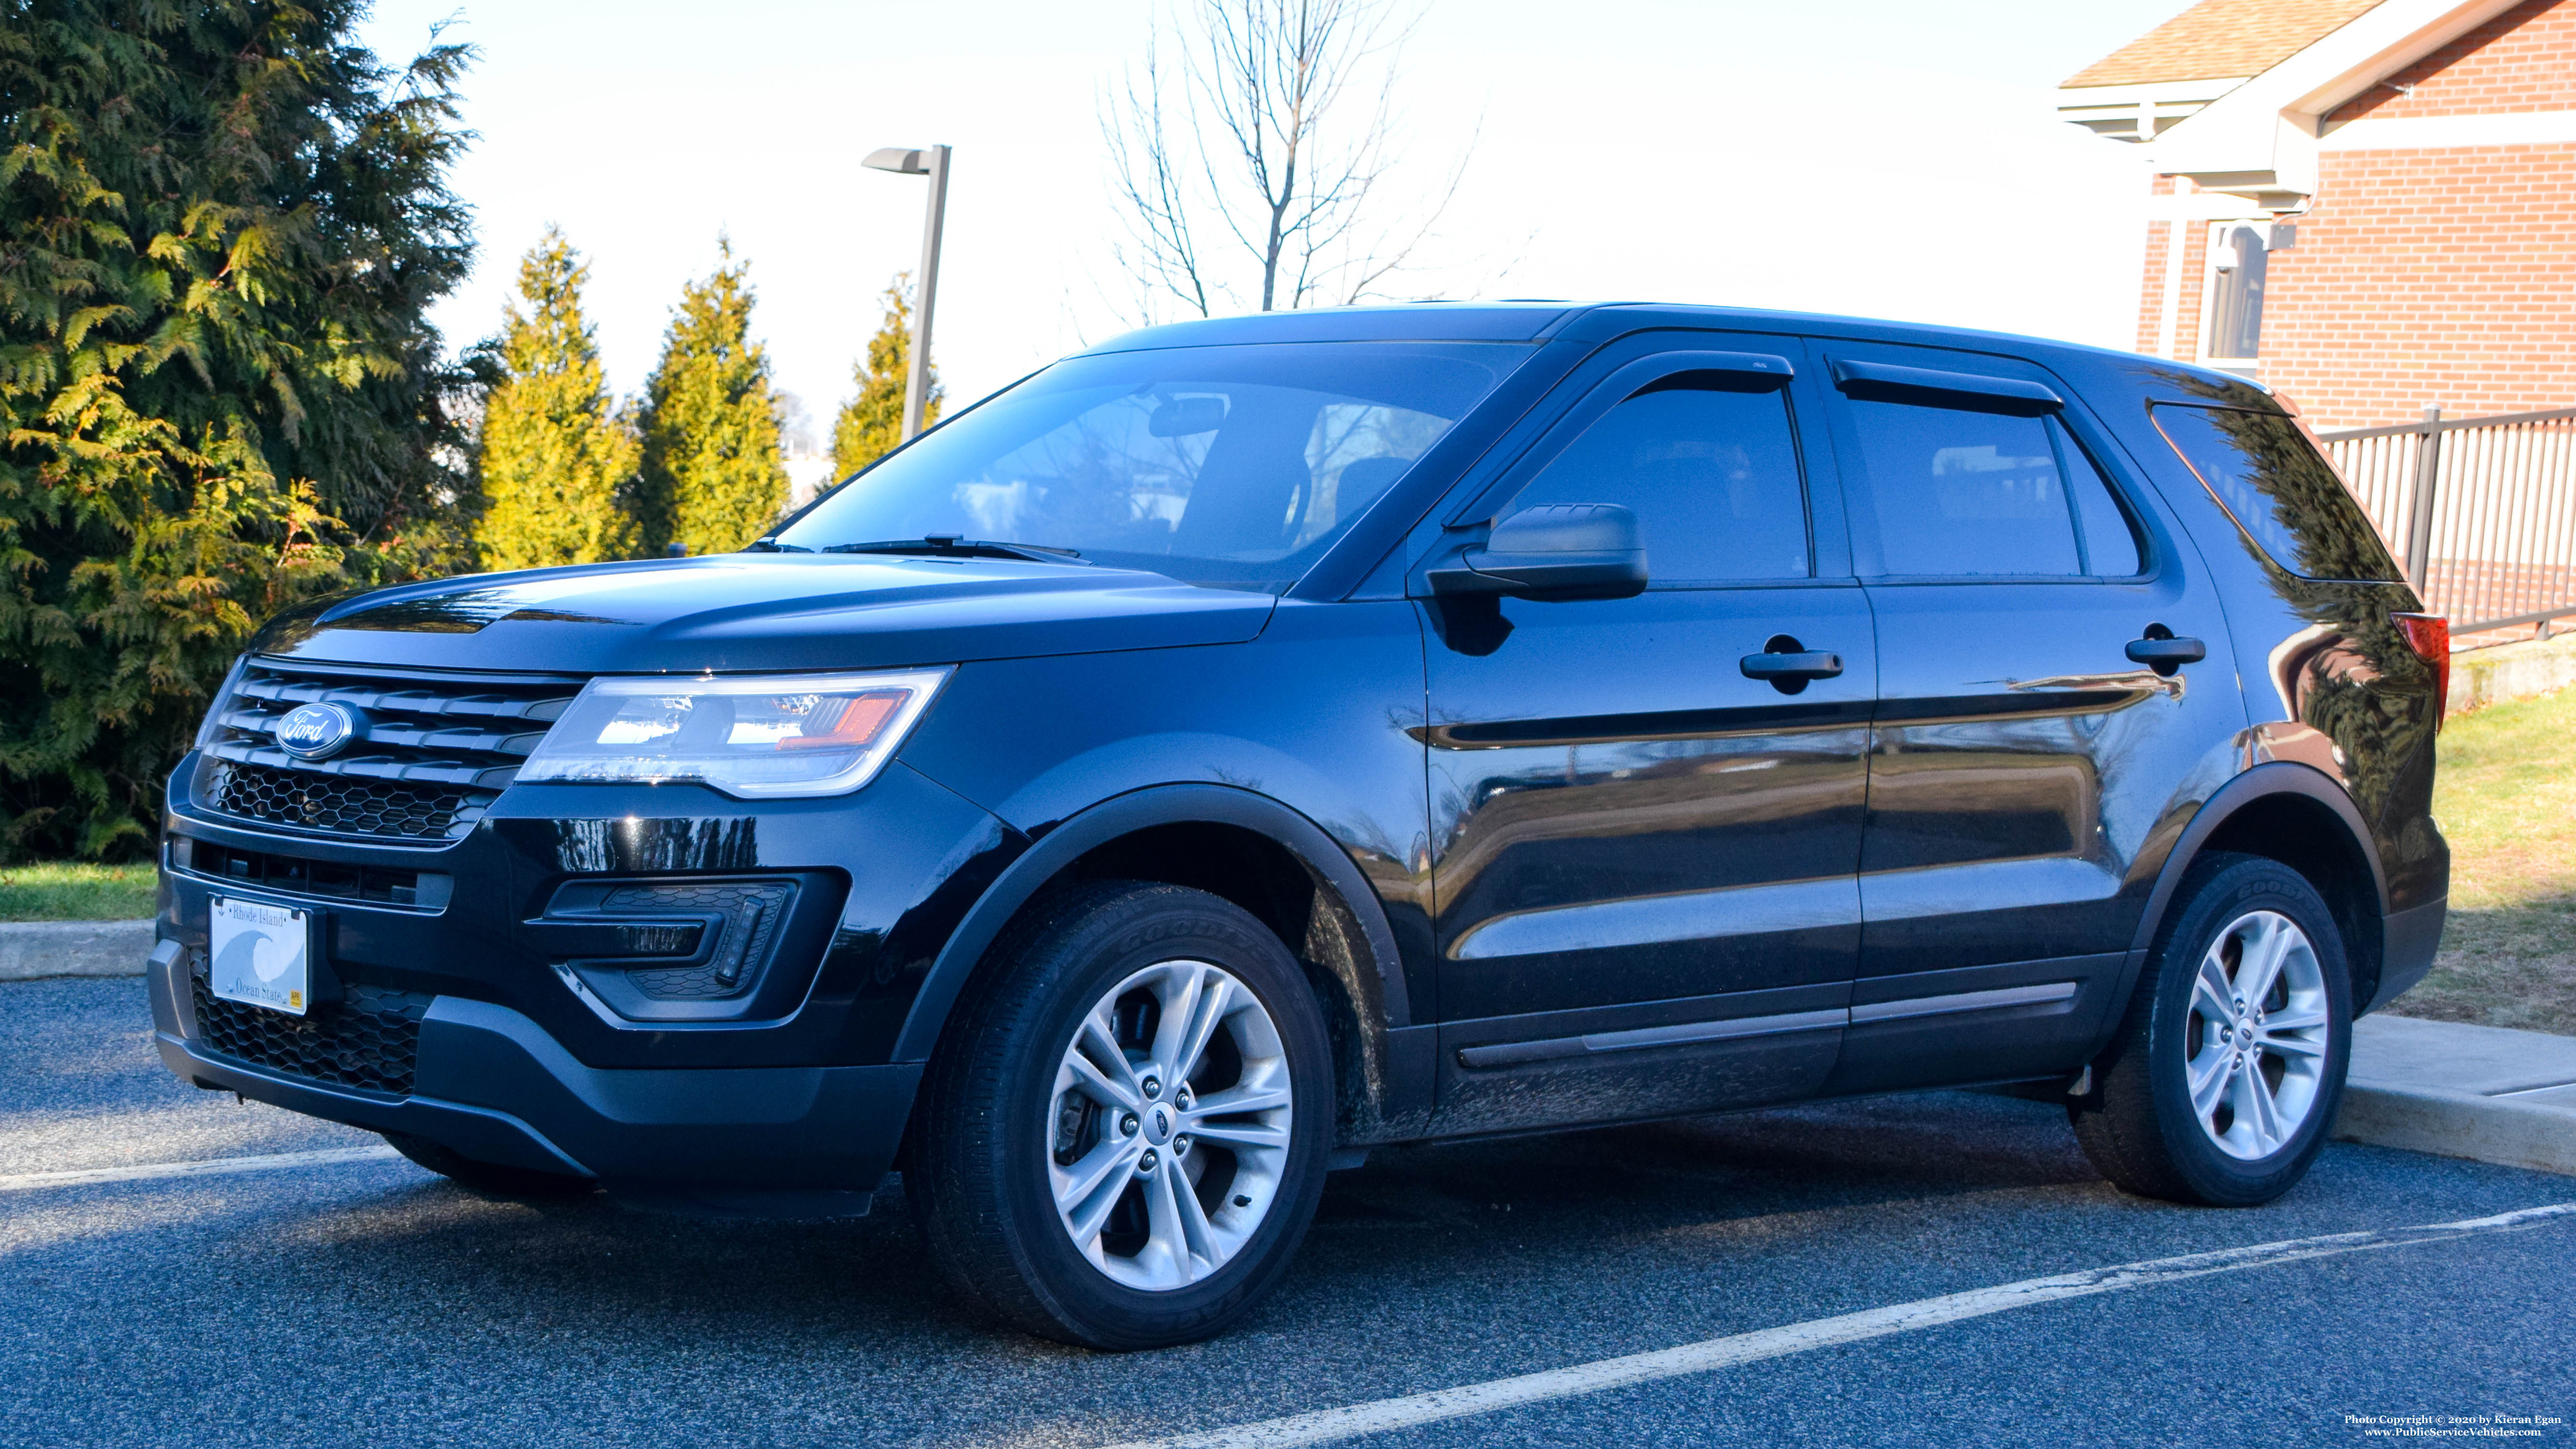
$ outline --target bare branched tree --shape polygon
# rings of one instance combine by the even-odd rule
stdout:
[[[1416,263],[1456,194],[1474,148],[1471,138],[1440,185],[1397,195],[1400,59],[1419,15],[1402,0],[1174,0],[1179,10],[1155,15],[1142,61],[1103,99],[1100,121],[1113,161],[1116,201],[1127,230],[1115,258],[1139,288],[1141,309],[1150,318],[1176,302],[1194,316],[1257,304],[1260,311],[1349,303],[1385,295],[1386,284]]]

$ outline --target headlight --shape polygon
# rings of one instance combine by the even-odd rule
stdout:
[[[845,794],[867,783],[896,749],[951,671],[942,668],[870,674],[594,678],[521,767],[517,780],[639,783],[698,782],[742,798]]]

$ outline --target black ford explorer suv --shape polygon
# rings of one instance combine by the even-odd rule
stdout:
[[[483,576],[372,592],[278,617],[238,664],[170,785],[152,1002],[166,1064],[192,1082],[379,1131],[420,1164],[490,1192],[591,1189],[739,1213],[850,1214],[896,1169],[930,1246],[966,1298],[1037,1334],[1121,1349],[1215,1334],[1280,1279],[1332,1169],[1378,1146],[1965,1084],[2042,1083],[2103,1172],[2127,1190],[2189,1203],[2259,1204],[2289,1189],[2317,1155],[2344,1080],[2351,1022],[2426,971],[2444,918],[2449,852],[2428,813],[2448,647],[2285,401],[2231,375],[2028,339],[1809,316],[1664,306],[1542,304],[1316,311],[1150,329],[1062,361],[942,424],[737,554]]]

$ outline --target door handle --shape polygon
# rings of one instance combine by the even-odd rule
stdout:
[[[1749,679],[1772,682],[1799,681],[1838,677],[1844,670],[1840,654],[1823,651],[1798,651],[1794,652],[1764,652],[1744,656],[1740,662],[1740,671]]]
[[[2136,663],[2147,665],[2161,676],[2170,676],[2186,664],[2202,662],[2207,656],[2206,644],[2198,638],[2176,637],[2161,625],[2150,625],[2144,637],[2129,642],[2125,648],[2126,657]]]

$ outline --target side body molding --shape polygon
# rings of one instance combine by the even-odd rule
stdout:
[[[2184,874],[2208,841],[2229,819],[2257,800],[2290,793],[2311,800],[2334,813],[2371,870],[2376,911],[2384,918],[2389,910],[2387,877],[2367,825],[2347,793],[2330,777],[2312,767],[2287,761],[2267,761],[2240,772],[2204,801],[2174,839],[2167,852],[2133,938],[2114,1002],[2127,1002]],[[2124,1013],[2124,1007],[2111,1012],[2093,1052],[2106,1048]]]
[[[1282,845],[1328,886],[1357,925],[1364,953],[1359,980],[1343,982],[1358,1005],[1376,1080],[1387,1081],[1387,1033],[1411,1026],[1409,1002],[1392,929],[1375,893],[1349,856],[1307,817],[1265,795],[1224,785],[1179,784],[1139,789],[1092,806],[1039,836],[978,900],[940,950],[896,1041],[893,1061],[927,1061],[968,978],[1010,918],[1057,873],[1094,848],[1141,829],[1174,824],[1225,824],[1254,831]]]

